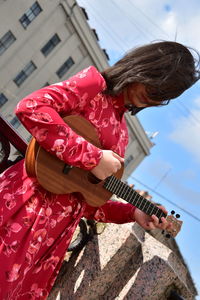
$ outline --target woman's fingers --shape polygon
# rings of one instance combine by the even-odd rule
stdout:
[[[122,163],[124,162],[124,158],[120,157],[119,155],[114,152],[112,152],[112,154],[115,158],[119,160],[120,163]],[[120,165],[121,165],[122,164],[120,164]]]
[[[165,230],[169,225],[168,221],[165,219],[167,218],[161,217],[161,222],[159,222],[159,219],[154,215],[152,215],[153,222],[153,226],[154,224],[155,228],[159,228]]]
[[[103,150],[103,154],[101,159],[98,165],[92,170],[91,171],[96,177],[102,180],[103,180],[108,177],[115,173],[121,168],[121,163],[125,160],[111,150]]]

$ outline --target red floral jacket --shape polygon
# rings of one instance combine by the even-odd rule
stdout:
[[[82,217],[103,222],[124,223],[133,221],[134,208],[131,204],[108,200],[103,206],[96,208],[88,205],[79,193],[60,195],[52,194],[41,187],[35,178],[28,177],[22,160],[0,175],[0,269],[0,299],[46,299],[49,292],[54,282],[75,229]],[[62,117],[68,115],[80,115],[87,119],[96,129],[103,149],[111,149],[123,157],[128,141],[127,129],[123,115],[125,111],[123,97],[111,97],[101,93],[105,88],[105,81],[99,72],[93,67],[89,67],[67,80],[44,88],[29,95],[19,102],[16,109],[17,116],[32,135],[37,139],[38,143],[53,155],[71,165],[90,170],[98,164],[102,154],[102,150],[96,147],[78,135],[63,121]]]

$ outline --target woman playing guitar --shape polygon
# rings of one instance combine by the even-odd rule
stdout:
[[[127,128],[123,114],[130,109],[134,114],[141,109],[151,106],[159,106],[167,104],[169,100],[177,97],[194,84],[199,78],[199,71],[195,66],[195,62],[190,50],[181,44],[174,42],[160,42],[150,44],[133,50],[113,66],[100,73],[92,66],[84,70],[67,80],[44,88],[34,92],[20,101],[16,109],[16,114],[22,123],[36,139],[37,143],[51,155],[62,161],[68,166],[72,166],[93,174],[98,180],[104,180],[121,169],[128,140]],[[87,218],[103,222],[123,223],[137,221],[144,229],[169,229],[171,225],[164,216],[159,219],[154,213],[149,215],[129,203],[114,202],[109,200],[99,207],[89,205],[79,191],[65,194],[53,193],[40,185],[36,176],[29,176],[23,159],[2,173],[0,180],[0,235],[1,241],[0,264],[1,299],[46,299],[52,287],[61,266],[64,256],[76,227],[83,216]],[[94,128],[102,147],[97,146],[78,134],[62,119],[71,115],[80,116],[88,121]],[[164,207],[160,207],[165,217],[167,213]]]

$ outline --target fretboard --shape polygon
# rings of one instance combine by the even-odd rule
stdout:
[[[106,179],[103,186],[112,193],[126,201],[130,203],[144,212],[148,215],[156,215],[159,219],[162,217],[166,217],[166,214],[159,208],[151,202],[142,196],[137,192],[124,183],[120,180],[113,176],[111,176],[107,178]]]

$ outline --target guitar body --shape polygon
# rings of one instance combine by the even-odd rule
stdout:
[[[31,177],[36,177],[41,186],[48,191],[55,194],[65,194],[78,192],[82,194],[88,204],[95,207],[101,206],[114,194],[130,203],[149,215],[155,214],[159,219],[163,216],[172,223],[172,227],[166,230],[170,235],[175,237],[180,230],[182,223],[183,222],[178,220],[172,215],[167,217],[165,213],[150,201],[146,199],[120,180],[118,180],[122,177],[123,171],[123,165],[121,168],[114,176],[111,176],[104,181],[101,181],[94,176],[91,172],[75,167],[69,166],[55,156],[49,153],[40,146],[33,137],[28,146],[25,158],[25,162],[27,174]],[[64,118],[64,121],[79,135],[83,137],[91,143],[99,148],[101,148],[97,133],[92,124],[82,117],[78,116],[70,116]]]
[[[65,194],[79,192],[83,195],[87,203],[96,207],[103,205],[113,194],[103,187],[104,181],[100,181],[90,172],[80,168],[67,166],[65,163],[39,146],[34,137],[29,144],[25,160],[27,173],[30,176],[36,176],[38,181],[42,187],[51,192],[57,194]],[[82,117],[78,116],[69,116],[64,118],[64,121],[78,134],[94,145],[100,148],[101,147],[97,133],[95,129],[91,123]],[[123,172],[123,166],[114,176],[121,179]],[[63,172],[67,169],[67,175]]]

